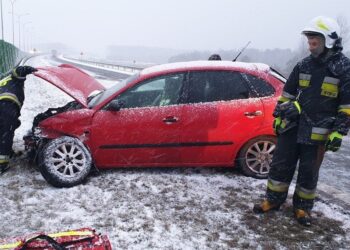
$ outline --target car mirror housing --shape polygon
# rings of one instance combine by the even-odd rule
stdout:
[[[120,100],[114,100],[110,102],[106,108],[106,110],[113,111],[119,111],[125,104],[125,102]]]

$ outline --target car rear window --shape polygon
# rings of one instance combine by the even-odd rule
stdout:
[[[275,91],[275,89],[268,83],[264,80],[255,76],[249,74],[241,73],[242,76],[247,82],[254,90],[253,92],[254,92],[256,97],[262,97],[274,95]]]

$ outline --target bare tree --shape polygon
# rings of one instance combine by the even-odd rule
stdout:
[[[349,47],[350,37],[350,27],[345,16],[341,15],[340,14],[337,18],[337,21],[340,27],[340,32],[342,39],[343,45],[346,51]]]

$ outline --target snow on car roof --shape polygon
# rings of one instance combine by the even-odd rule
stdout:
[[[168,71],[180,69],[187,69],[202,68],[209,67],[226,68],[224,67],[231,68],[243,68],[249,70],[253,70],[262,71],[266,72],[270,70],[270,68],[267,64],[259,63],[246,63],[242,62],[222,61],[209,61],[205,60],[207,61],[195,61],[183,62],[171,63],[153,66],[142,70],[139,74],[144,75],[155,73],[162,71]]]

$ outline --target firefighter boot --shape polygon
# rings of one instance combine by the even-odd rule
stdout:
[[[0,175],[6,172],[9,168],[10,167],[8,163],[0,163]]]
[[[280,206],[280,204],[275,204],[265,199],[261,203],[257,204],[255,204],[253,208],[253,212],[258,214],[263,213],[265,213],[274,210],[279,210]]]
[[[307,226],[307,227],[311,226],[311,219],[310,212],[302,209],[295,209],[294,211],[294,215],[299,224],[304,225],[302,226]]]

